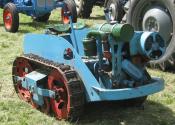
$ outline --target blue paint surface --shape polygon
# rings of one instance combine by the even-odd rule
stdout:
[[[15,4],[19,13],[21,13],[25,14],[29,16],[39,17],[51,12],[53,10],[59,7],[64,7],[64,3],[62,2],[57,2],[54,0],[49,1],[47,0],[42,0],[41,3],[38,3],[38,0],[30,0],[32,1],[28,0],[0,0],[0,5],[1,7],[6,6],[4,5],[10,2]]]
[[[54,98],[55,96],[55,92],[47,89],[42,88],[42,86],[38,86],[38,81],[43,79],[47,76],[44,74],[42,74],[38,72],[34,71],[28,74],[24,77],[18,77],[17,75],[16,79],[19,81],[22,81],[22,87],[30,91],[30,93],[31,91],[33,96],[32,97],[34,102],[39,105],[42,106],[44,103],[44,98],[42,97],[47,97]]]
[[[65,38],[57,36],[52,35],[38,34],[28,34],[25,36],[24,43],[24,54],[29,54],[31,53],[50,60],[55,61],[53,62],[63,63],[70,66],[75,69],[83,82],[85,88],[86,100],[89,102],[95,101],[114,100],[121,100],[133,98],[140,97],[152,94],[160,91],[164,89],[164,84],[163,80],[159,79],[156,79],[147,85],[142,86],[135,88],[115,89],[107,89],[103,88],[90,71],[89,69],[83,61],[81,57],[82,54],[83,56],[83,46],[81,42],[81,40],[84,36],[84,34],[81,34],[81,30],[80,30],[76,33],[82,35],[81,38],[78,38],[78,47],[80,50],[81,54],[79,55],[73,47],[70,42],[68,42]],[[70,60],[65,60],[63,56],[64,52],[66,48],[71,48],[73,52],[74,56],[74,59]]]

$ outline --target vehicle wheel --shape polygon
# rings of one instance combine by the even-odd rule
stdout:
[[[48,21],[51,14],[52,13],[48,13],[44,15],[39,17],[36,17],[34,20],[38,22],[47,22]]]
[[[37,109],[38,107],[38,106],[35,102],[34,104],[33,97],[33,96],[31,92],[29,92],[31,91],[23,87],[21,81],[17,81],[15,77],[16,76],[23,77],[34,70],[32,68],[31,66],[28,61],[28,60],[22,58],[18,58],[14,61],[13,66],[12,72],[13,78],[14,87],[19,98],[23,100],[31,105],[32,105],[32,107]]]
[[[84,90],[82,84],[78,78],[76,72],[72,71],[66,71],[65,75],[61,70],[52,70],[48,77],[48,88],[56,93],[56,97],[49,100],[53,111],[55,114],[56,118],[61,119],[67,119],[74,120],[81,115],[83,111],[84,99]]]
[[[91,13],[92,13],[92,9],[94,4],[95,4],[95,0],[94,1],[92,0],[75,0],[76,6],[77,4],[77,9],[78,15],[82,18],[89,18]],[[78,8],[79,6],[79,10]],[[80,2],[77,2],[78,1]]]
[[[64,12],[69,11],[72,17],[72,20],[75,24],[77,21],[77,16],[76,5],[74,1],[72,0],[64,0],[64,1],[66,5],[67,6],[63,8],[61,14],[63,23],[66,24],[67,24],[71,21],[69,21],[69,17],[67,16],[65,16]]]
[[[4,26],[6,30],[6,31],[14,33],[18,31],[19,25],[19,15],[15,4],[11,3],[7,3],[4,7],[3,14],[3,18]]]
[[[166,42],[166,45],[167,49],[165,55],[160,59],[159,60],[150,62],[151,66],[157,66],[161,68],[162,70],[166,70],[169,67],[173,65],[174,65],[174,58],[175,42],[175,32],[174,34],[175,26],[175,11],[174,2],[171,0],[133,0],[128,13],[127,18],[127,22],[134,26],[135,30],[154,31],[158,31],[162,37],[163,37]]]
[[[119,22],[121,21],[125,13],[123,7],[123,6],[120,2],[119,0],[108,0],[106,3],[105,8],[107,8],[111,11],[107,13],[106,12],[106,16],[107,16],[109,20],[107,21],[115,21],[115,20]]]
[[[74,0],[76,5],[77,15],[79,16],[81,12],[83,5],[83,0]]]

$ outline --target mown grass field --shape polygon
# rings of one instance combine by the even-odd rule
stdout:
[[[118,106],[116,103],[112,103],[90,104],[85,107],[85,112],[81,119],[74,123],[70,123],[65,121],[58,121],[53,117],[47,116],[40,112],[31,108],[31,106],[20,100],[18,98],[14,91],[12,83],[11,72],[13,60],[18,56],[22,54],[22,44],[23,38],[25,33],[31,33],[29,32],[38,33],[42,33],[45,27],[45,25],[57,23],[59,19],[59,10],[53,12],[49,21],[47,24],[41,23],[33,22],[31,18],[24,15],[20,15],[20,25],[19,32],[14,34],[8,33],[4,31],[2,19],[0,17],[0,125],[70,125],[74,124],[87,125],[175,125],[175,74],[164,72],[157,70],[153,70],[149,69],[149,71],[152,75],[161,77],[165,79],[166,86],[164,91],[154,95],[150,96],[145,103],[145,109],[143,110],[135,107],[131,108],[126,108]],[[90,20],[84,20],[86,24],[91,25],[94,23],[104,22],[103,12],[101,8],[94,8],[92,16]],[[2,10],[2,9],[0,9],[0,14],[2,18]]]

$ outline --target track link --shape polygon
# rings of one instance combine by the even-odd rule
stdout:
[[[16,59],[21,58],[22,58],[29,61],[29,62],[34,69],[32,70],[38,69],[43,70],[41,69],[45,70],[49,73],[50,71],[57,70],[62,73],[67,81],[67,83],[70,99],[70,111],[67,119],[72,120],[76,119],[83,113],[84,101],[85,103],[84,89],[83,84],[78,75],[70,66],[54,62],[43,58],[32,54],[27,54],[25,55]]]

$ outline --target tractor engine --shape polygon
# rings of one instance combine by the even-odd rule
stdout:
[[[103,84],[105,88],[111,89],[112,88],[125,88],[132,87],[130,88],[136,87],[147,84],[152,80],[150,76],[147,72],[145,67],[148,62],[152,60],[157,60],[162,57],[165,51],[165,44],[163,39],[158,33],[154,32],[135,32],[132,26],[128,24],[112,24],[106,23],[101,25],[97,25],[91,29],[87,36],[83,41],[85,53],[86,57],[88,61],[85,61],[91,72],[95,75],[97,80]],[[95,57],[97,59],[95,62]]]

